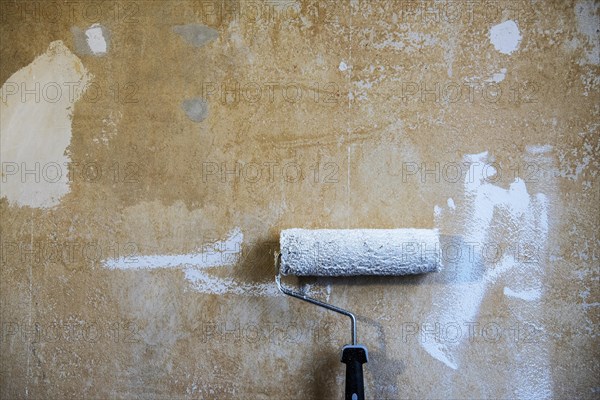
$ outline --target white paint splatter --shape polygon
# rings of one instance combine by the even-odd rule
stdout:
[[[107,147],[111,139],[117,135],[118,131],[117,127],[123,115],[121,111],[115,112],[114,113],[111,109],[108,116],[102,119],[102,126],[99,138],[95,136],[92,140],[96,145],[101,143]]]
[[[510,54],[518,48],[522,38],[517,25],[514,21],[508,20],[504,22],[494,26],[490,30],[489,37],[496,50],[504,54]]]
[[[2,196],[18,206],[27,206],[39,208],[48,208],[58,205],[62,197],[70,191],[67,170],[70,160],[67,149],[71,141],[73,106],[88,87],[91,77],[79,58],[75,55],[60,41],[51,42],[47,51],[35,59],[32,63],[13,74],[2,86],[0,108],[0,156],[2,160]]]
[[[107,51],[107,43],[103,33],[103,27],[99,24],[95,23],[89,28],[85,31],[88,46],[91,51],[93,55],[104,55]]]
[[[515,291],[508,287],[504,287],[503,293],[507,296],[521,299],[527,301],[532,301],[539,300],[541,296],[541,290],[538,288],[527,290]]]
[[[338,68],[339,68],[340,71],[346,71],[348,68],[347,64],[343,61],[341,61]]]

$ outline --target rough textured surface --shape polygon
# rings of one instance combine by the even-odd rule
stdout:
[[[434,230],[420,229],[336,229],[309,230],[296,228],[283,230],[280,235],[281,267],[282,274],[302,276],[349,276],[372,275],[395,276],[438,271],[441,259],[441,250],[438,232]]]
[[[1,163],[0,198],[0,399],[341,399],[344,378],[339,349],[349,341],[347,319],[277,293],[273,260],[281,231],[288,228],[333,229],[414,227],[439,230],[443,269],[437,273],[398,277],[328,278],[286,278],[286,282],[357,314],[359,340],[370,350],[364,376],[369,399],[597,399],[600,392],[599,284],[600,224],[600,75],[599,3],[593,0],[419,1],[387,0],[320,0],[24,1],[0,0]],[[5,123],[7,105],[41,110]],[[204,99],[209,106],[193,113],[191,120],[182,104],[189,99]],[[35,59],[42,56],[45,73],[38,76]],[[61,179],[54,186],[56,164],[61,167]]]

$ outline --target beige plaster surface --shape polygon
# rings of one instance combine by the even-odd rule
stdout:
[[[95,399],[334,399],[343,397],[344,371],[339,349],[351,339],[347,319],[277,293],[274,278],[279,232],[287,228],[438,228],[442,239],[443,271],[423,276],[285,280],[288,284],[357,313],[359,341],[370,349],[365,374],[367,399],[466,399],[592,399],[600,397],[599,339],[600,113],[600,6],[594,0],[516,1],[141,1],[39,2],[1,0],[0,17],[1,140],[16,146],[2,148],[0,304],[0,397],[8,399],[84,398]],[[53,183],[57,167],[64,178]]]

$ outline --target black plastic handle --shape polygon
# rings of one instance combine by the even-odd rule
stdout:
[[[346,364],[346,377],[345,400],[364,400],[364,382],[362,365],[368,361],[368,352],[366,347],[361,345],[345,345],[342,350],[342,357],[341,361]]]

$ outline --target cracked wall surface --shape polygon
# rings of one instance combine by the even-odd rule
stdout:
[[[346,376],[339,349],[351,339],[347,319],[280,294],[274,280],[280,230],[291,228],[438,228],[443,271],[408,277],[285,278],[285,283],[357,314],[359,341],[370,349],[364,377],[367,399],[419,398],[592,399],[600,395],[599,305],[600,193],[600,4],[594,0],[438,1],[367,0],[183,1],[0,1],[0,139],[1,143],[0,244],[0,397],[8,399],[79,398],[172,399],[341,399]]]

